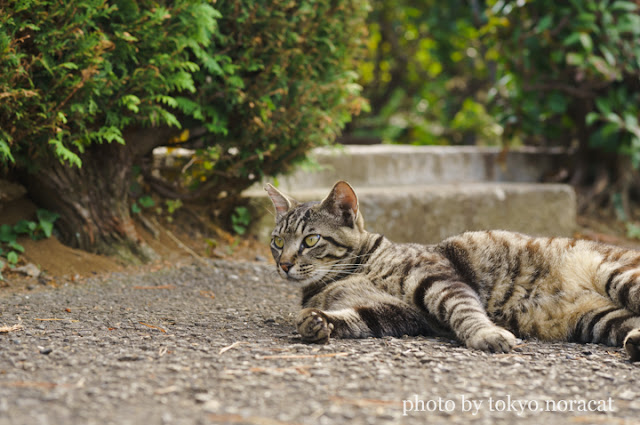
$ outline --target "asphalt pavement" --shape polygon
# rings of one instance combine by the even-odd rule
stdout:
[[[19,293],[0,290],[0,425],[185,424],[239,424],[262,425],[321,424],[570,424],[640,424],[640,365],[629,364],[622,349],[590,344],[523,342],[511,353],[494,355],[466,349],[454,341],[421,337],[339,340],[321,346],[302,344],[293,323],[299,302],[299,289],[281,280],[267,263],[215,261],[206,266],[200,264],[142,274],[119,273],[53,288],[41,287]]]

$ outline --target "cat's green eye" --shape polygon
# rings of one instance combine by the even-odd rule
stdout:
[[[276,247],[281,249],[284,245],[284,239],[280,237],[277,236],[273,238],[273,242]]]
[[[321,237],[320,235],[311,235],[304,238],[304,245],[309,248],[314,246],[317,244]]]

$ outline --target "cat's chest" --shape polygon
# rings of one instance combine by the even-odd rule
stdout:
[[[418,282],[432,275],[440,274],[445,270],[451,270],[451,266],[440,257],[433,255],[424,255],[420,257],[410,256],[407,258],[389,258],[385,261],[381,261],[372,264],[363,271],[366,277],[376,288],[395,296],[402,298],[409,292],[413,290]]]

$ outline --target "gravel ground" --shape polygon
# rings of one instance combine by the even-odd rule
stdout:
[[[280,280],[266,263],[241,263],[218,261],[206,267],[196,265],[139,275],[116,274],[54,289],[38,289],[25,293],[0,294],[0,326],[22,325],[22,329],[0,334],[0,424],[248,424],[269,425],[294,424],[401,424],[405,423],[502,424],[640,424],[640,366],[629,364],[621,349],[592,345],[524,341],[511,354],[494,355],[468,350],[453,341],[425,338],[391,338],[356,340],[334,340],[326,346],[302,345],[292,323],[299,301],[299,290]]]

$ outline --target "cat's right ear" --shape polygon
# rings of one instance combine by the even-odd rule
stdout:
[[[267,184],[264,189],[268,194],[274,205],[276,212],[276,221],[284,214],[299,203],[293,199],[288,197],[273,186],[271,184]]]

